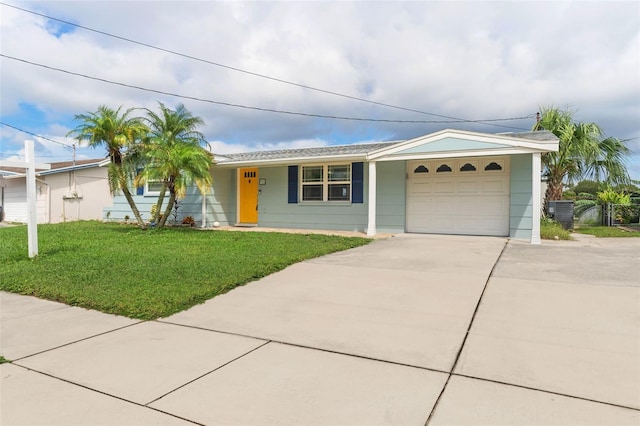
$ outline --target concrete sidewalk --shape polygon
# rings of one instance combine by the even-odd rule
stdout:
[[[311,424],[326,425],[593,424],[640,425],[640,285],[636,269],[640,258],[640,240],[629,239],[553,242],[535,246],[499,238],[425,235],[401,235],[362,247],[300,263],[171,317],[156,321],[142,322],[22,296],[0,293],[0,354],[14,363],[0,365],[0,421],[2,425],[136,424]]]

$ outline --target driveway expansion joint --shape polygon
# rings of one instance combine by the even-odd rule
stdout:
[[[11,360],[12,362],[20,361],[32,357],[59,349],[81,342],[97,337],[118,331],[144,323],[149,322],[142,320],[137,322],[95,334],[60,345],[47,349],[27,355]],[[22,366],[20,367],[27,368]]]
[[[62,382],[93,392],[128,403],[144,408],[159,412],[194,424],[204,426],[199,423],[193,421],[159,409],[152,407],[115,395],[78,383],[41,371],[35,369],[11,362],[14,365],[28,371]]]
[[[257,350],[258,350],[272,342],[270,341],[265,341],[264,343],[240,355],[201,375],[193,379],[188,381],[177,387],[152,400],[142,406],[148,406],[153,403],[159,400],[196,381],[225,367]]]
[[[488,275],[479,298],[468,325],[461,344],[455,358],[450,370],[447,372],[448,376],[442,389],[425,422],[425,426],[427,426],[432,418],[437,408],[440,401],[446,390],[452,375],[453,375],[466,342],[484,296],[490,280],[494,273],[495,269],[504,253],[509,242],[507,239],[504,244]]]
[[[206,331],[230,335],[248,338],[265,341],[265,343],[257,348],[263,347],[267,343],[274,343],[294,347],[313,350],[328,353],[345,356],[389,364],[445,374],[450,374],[450,371],[394,361],[362,355],[322,348],[306,345],[260,337],[238,333],[231,332],[196,326],[175,323],[167,321],[159,321],[164,323]]]
[[[462,377],[481,381],[523,389],[541,392],[547,394],[555,395],[588,402],[594,403],[625,409],[631,410],[636,412],[640,412],[640,408],[633,407],[609,402],[588,398],[550,390],[512,383],[470,375],[457,373],[451,373],[452,376]]]

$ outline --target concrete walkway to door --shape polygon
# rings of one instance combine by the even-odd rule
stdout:
[[[640,297],[636,268],[640,247],[636,241],[624,241],[615,246],[556,243],[534,246],[501,238],[424,235],[400,235],[363,247],[303,262],[166,319],[140,322],[1,292],[2,314],[1,354],[15,362],[0,366],[2,384],[0,404],[2,424],[274,424],[361,425],[631,424],[640,423],[640,319],[637,314]],[[614,266],[616,273],[604,273],[602,265]]]

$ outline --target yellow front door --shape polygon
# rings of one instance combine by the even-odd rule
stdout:
[[[258,224],[258,168],[244,168],[239,170],[239,224]]]

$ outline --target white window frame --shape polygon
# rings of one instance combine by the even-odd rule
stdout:
[[[299,182],[299,202],[303,204],[324,203],[351,203],[352,199],[353,171],[351,163],[324,163],[322,164],[304,164],[300,165]],[[323,172],[322,181],[314,182],[304,182],[304,167],[323,167]],[[347,199],[333,200],[329,200],[329,185],[348,185]],[[304,200],[304,186],[309,185],[319,185],[322,184],[322,200]],[[333,181],[329,181],[329,168],[335,166],[348,168],[349,180]]]
[[[160,180],[153,180],[145,182],[144,191],[144,196],[159,196],[160,194],[160,190],[157,191],[153,191],[149,190],[149,183],[160,183],[161,185],[162,181]],[[165,189],[165,195],[167,191]]]

